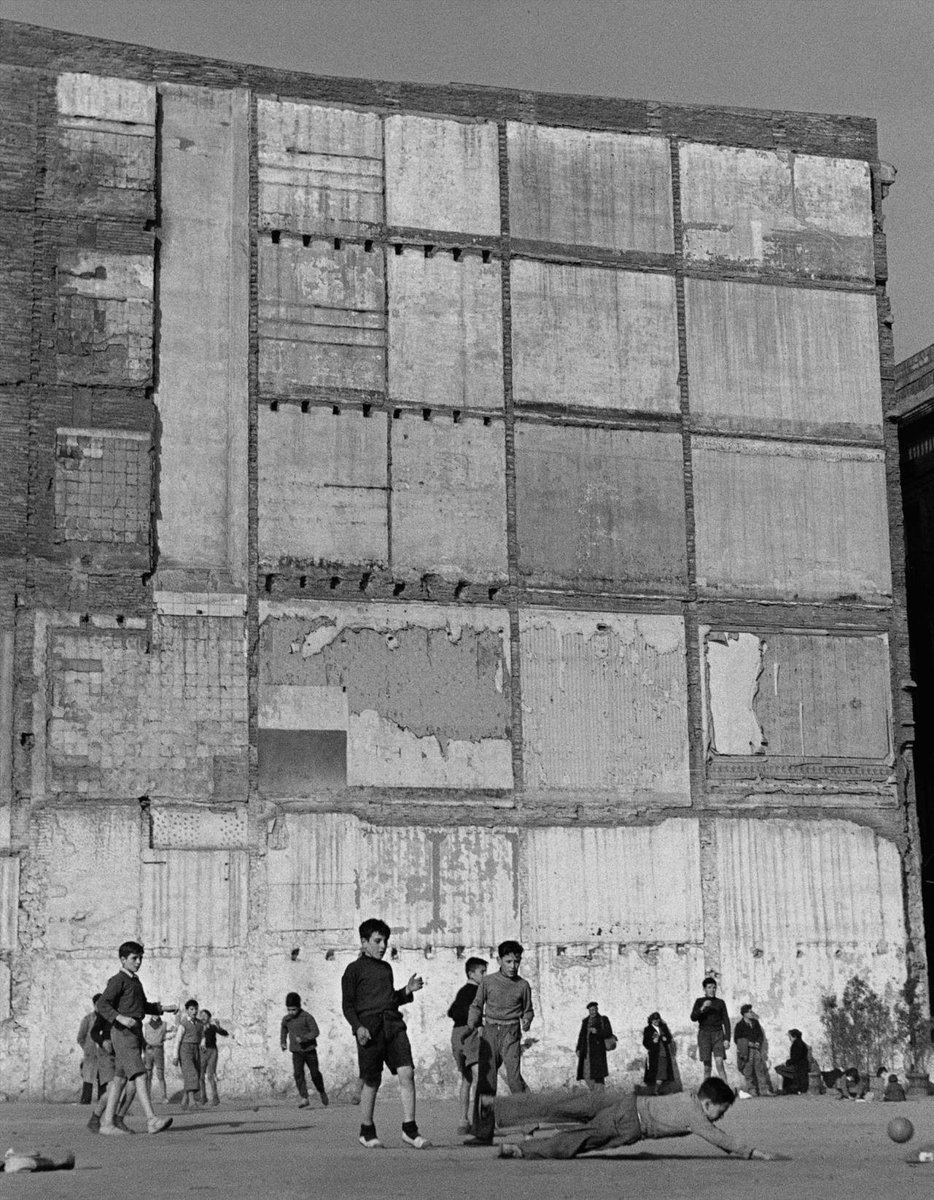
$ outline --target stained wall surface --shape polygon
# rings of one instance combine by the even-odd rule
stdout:
[[[501,939],[520,939],[537,1014],[523,1068],[533,1088],[574,1083],[569,1033],[596,997],[620,1036],[613,1082],[639,1080],[644,1013],[662,1009],[679,1039],[684,1082],[700,1077],[688,1011],[704,974],[715,973],[732,1012],[749,997],[771,1032],[798,1024],[821,1056],[820,999],[858,972],[887,998],[922,963],[898,524],[889,512],[887,427],[891,366],[875,130],[872,121],[315,78],[83,40],[0,24],[0,319],[0,893],[0,1074],[3,1096],[71,1099],[78,1073],[71,1029],[117,963],[113,952],[125,937],[146,943],[146,990],[169,1003],[197,995],[234,1032],[219,1060],[226,1095],[285,1095],[291,1078],[278,1044],[281,997],[297,989],[322,1026],[319,1053],[332,1097],[349,1100],[357,1088],[355,1045],[340,1011],[340,981],[366,916],[386,917],[397,982],[418,970],[430,983],[406,1013],[422,1093],[452,1096],[457,1086],[445,1013],[473,953],[491,960]]]

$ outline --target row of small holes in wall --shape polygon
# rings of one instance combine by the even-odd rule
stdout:
[[[363,418],[369,418],[372,413],[372,405],[365,404],[360,407]],[[424,421],[431,421],[433,410],[429,408],[422,408],[422,417]],[[459,424],[463,415],[461,410],[452,410],[453,424]],[[308,413],[312,407],[309,401],[302,401],[299,406],[302,413]],[[280,408],[280,401],[271,401],[268,408],[272,412],[278,412]],[[332,415],[339,416],[342,410],[340,405],[331,405]],[[396,407],[393,411],[393,419],[397,420],[401,418],[403,410]],[[483,426],[490,426],[492,418],[488,416],[482,416]],[[355,409],[348,409],[349,412]]]
[[[431,945],[427,945],[421,948],[425,958],[433,958],[435,954],[435,948]],[[288,953],[292,961],[296,961],[300,958],[301,948],[297,946]],[[457,959],[464,959],[466,947],[458,945],[455,949]],[[391,959],[397,960],[401,954],[397,947],[390,947],[389,953]],[[335,950],[327,950],[324,956],[326,961],[335,961]],[[495,947],[491,947],[488,952],[491,959],[497,957],[497,951]]]
[[[464,251],[460,248],[437,247],[427,243],[423,247],[424,257],[431,258],[437,253],[450,252],[453,261],[458,262],[462,261]],[[490,263],[492,258],[492,251],[483,248],[480,252],[483,263]],[[364,252],[371,254],[374,250],[374,243],[372,239],[366,239],[363,243]],[[281,238],[281,231],[270,232],[270,239],[273,244],[280,244]],[[396,256],[402,255],[406,247],[403,243],[392,243]],[[312,240],[312,235],[300,235],[303,247],[310,247]],[[342,249],[344,239],[338,238],[333,238],[333,246],[336,251]]]
[[[454,599],[460,599],[464,593],[471,585],[469,581],[459,580],[454,589]],[[360,578],[357,589],[362,592],[366,592],[371,582],[371,576],[370,572],[365,572]],[[267,593],[271,593],[277,576],[271,573],[265,575],[264,588]],[[337,590],[344,581],[341,576],[331,576],[328,581],[330,590]],[[392,591],[394,596],[400,596],[406,591],[406,582],[394,582]],[[501,589],[494,586],[487,589],[489,601],[495,601]],[[307,585],[307,576],[301,574],[298,578],[299,589],[305,589]],[[428,577],[422,577],[423,584]]]

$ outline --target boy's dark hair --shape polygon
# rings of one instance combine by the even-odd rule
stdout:
[[[212,1015],[210,1011],[210,1010],[204,1009],[200,1010],[203,1011],[206,1015],[209,1020],[211,1019]]]
[[[127,957],[132,954],[142,956],[144,953],[144,947],[139,943],[135,941],[126,941],[119,946],[118,953],[118,958],[122,959]]]
[[[847,1078],[854,1082],[859,1082],[860,1076],[856,1067],[849,1067],[844,1073],[846,1078]]]
[[[97,1001],[101,998],[102,993],[97,993],[92,996],[92,1005],[96,1005]]]
[[[359,927],[359,936],[362,941],[368,941],[374,933],[378,933],[388,940],[391,934],[390,926],[382,920],[377,918],[371,918],[364,921]]]
[[[702,987],[706,988],[710,984],[717,986],[717,981],[713,976],[708,976],[702,980]]]
[[[802,1038],[802,1031],[796,1028],[788,1029],[788,1035],[793,1038],[798,1039]]]
[[[465,974],[468,976],[475,970],[480,967],[484,967],[488,966],[488,961],[478,957],[471,957],[466,961],[465,968]]]
[[[293,1007],[301,1008],[301,996],[296,992],[293,991],[288,993],[285,998],[285,1004],[286,1008]]]
[[[718,1105],[732,1105],[735,1100],[735,1093],[728,1083],[717,1076],[711,1076],[703,1081],[697,1089],[697,1095],[699,1099],[707,1099]]]
[[[189,998],[185,1003],[184,1007],[187,1009],[191,1007],[199,1008],[199,1004],[197,1000],[193,998]]]
[[[753,1006],[749,1003],[741,1005],[740,1011],[741,1015],[745,1015],[747,1012],[752,1011]]]
[[[499,944],[497,952],[499,957],[501,958],[508,954],[513,954],[521,958],[524,952],[522,945],[517,940],[506,940]]]

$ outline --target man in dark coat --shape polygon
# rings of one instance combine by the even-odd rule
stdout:
[[[809,1088],[809,1047],[804,1043],[802,1033],[799,1029],[794,1028],[787,1031],[790,1042],[789,1058],[786,1063],[775,1068],[783,1080],[783,1094],[806,1094]]]
[[[607,1056],[608,1040],[615,1046],[615,1039],[609,1019],[599,1013],[597,1002],[593,1001],[587,1004],[588,1015],[582,1022],[576,1049],[578,1058],[577,1079],[584,1081],[590,1090],[603,1089],[608,1073]]]

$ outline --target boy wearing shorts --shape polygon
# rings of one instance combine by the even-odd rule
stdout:
[[[486,973],[488,964],[486,960],[476,957],[469,957],[465,965],[468,982],[460,988],[446,1015],[453,1021],[451,1040],[453,1058],[461,1081],[459,1097],[463,1114],[463,1120],[457,1129],[457,1133],[466,1133],[470,1131],[472,1109],[477,1079],[477,1067],[479,1055],[479,1033],[468,1029],[469,1009],[475,997],[480,983]]]
[[[147,1120],[148,1133],[157,1134],[172,1125],[172,1118],[157,1118],[151,1103],[143,1058],[142,1021],[145,1015],[173,1010],[148,1001],[138,975],[144,953],[142,945],[131,940],[119,946],[120,971],[109,980],[96,1006],[99,1014],[111,1024],[110,1037],[114,1050],[115,1079],[107,1089],[106,1107],[100,1122],[100,1134],[118,1135],[128,1133],[114,1122],[117,1106],[127,1081],[135,1081],[137,1094]]]
[[[718,1076],[726,1082],[725,1054],[730,1042],[730,1022],[725,1002],[716,996],[717,984],[715,978],[707,976],[702,983],[704,994],[695,1001],[689,1018],[699,1024],[697,1038],[699,1057],[703,1065],[705,1080],[711,1076],[711,1061],[715,1063]]]
[[[374,1110],[384,1065],[399,1078],[403,1114],[402,1137],[404,1144],[419,1150],[431,1145],[419,1132],[415,1118],[416,1101],[413,1061],[405,1024],[399,1011],[400,1005],[411,1001],[413,994],[423,987],[423,979],[414,973],[403,988],[394,990],[392,968],[384,960],[391,929],[383,920],[371,918],[359,925],[361,947],[359,957],[347,967],[342,978],[342,1010],[352,1029],[357,1042],[358,1060],[362,1085],[360,1101],[362,1121],[359,1138],[360,1144],[369,1149],[382,1148],[383,1144],[377,1136],[374,1121]]]

